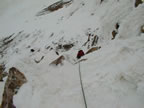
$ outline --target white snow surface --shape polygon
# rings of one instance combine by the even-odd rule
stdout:
[[[45,15],[39,16],[35,16],[38,12],[47,7],[53,3],[57,2],[57,0],[5,0],[0,0],[0,38],[1,40],[9,36],[14,33],[13,37],[15,37],[4,52],[4,56],[0,55],[0,63],[5,63],[7,71],[14,66],[24,73],[28,81],[20,89],[17,95],[14,96],[14,103],[17,108],[49,108],[47,107],[56,108],[85,108],[80,84],[78,65],[73,63],[76,61],[76,55],[79,49],[83,49],[85,53],[88,49],[83,45],[87,40],[87,33],[92,33],[99,36],[99,40],[97,46],[101,46],[101,49],[85,56],[83,58],[87,60],[80,63],[83,83],[87,102],[88,108],[144,108],[144,34],[140,32],[141,25],[144,25],[144,4],[139,5],[136,9],[134,6],[135,0],[104,0],[101,5],[99,0],[73,0],[71,5],[62,7],[63,8]],[[62,65],[54,66],[49,65],[52,61],[59,57],[55,52],[57,44],[54,43],[64,44],[69,43],[74,43],[74,47],[67,51],[59,51],[59,55],[64,55],[66,59]],[[115,30],[115,25],[117,22],[121,25],[115,39],[111,41],[112,35],[112,31]],[[4,83],[0,82],[0,102],[2,99],[2,95],[4,87]],[[44,59],[39,63],[35,63],[35,60],[39,60],[44,55]],[[53,47],[53,50],[47,50],[48,45],[49,46]],[[35,52],[30,51],[31,47]]]

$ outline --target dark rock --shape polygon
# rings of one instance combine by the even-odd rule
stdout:
[[[141,33],[144,33],[144,25],[142,26],[141,27]]]
[[[62,46],[64,47],[63,48],[67,51],[71,49],[74,45],[72,44],[66,44]]]
[[[98,42],[99,37],[96,35],[95,35],[92,42],[91,46],[95,46]]]
[[[59,44],[56,48],[56,50],[60,50],[67,51],[71,49],[74,45],[75,44],[70,44],[72,43],[68,44],[63,44],[65,45]]]
[[[17,89],[21,87],[23,84],[27,82],[26,78],[23,73],[22,73],[17,69],[14,67],[13,67],[9,69],[9,74],[7,80],[5,84],[3,95],[2,101],[1,108],[13,108],[14,104],[13,106],[13,96],[17,93]]]
[[[63,48],[61,44],[59,44],[56,48],[56,50],[61,49]]]
[[[63,60],[64,62],[65,58],[63,55],[61,56],[49,64],[52,65],[56,65],[56,66],[60,64],[63,65]]]
[[[116,23],[115,28],[118,30],[120,26],[119,23]]]
[[[135,7],[138,7],[138,5],[143,3],[143,1],[141,0],[135,0]]]
[[[50,51],[54,49],[52,48],[51,46]]]
[[[59,54],[56,50],[56,54],[59,55]]]
[[[117,33],[114,29],[112,32],[112,40],[116,38],[114,37],[118,34]]]
[[[4,74],[5,66],[4,65],[0,65],[0,81],[3,81]]]
[[[0,82],[3,82],[5,80],[1,79],[0,78]]]
[[[51,5],[47,8],[43,9],[45,10],[48,11],[46,10],[50,11],[54,11],[59,9],[63,7],[63,2],[61,1],[59,1]]]
[[[36,50],[32,49],[29,51],[33,52]]]
[[[11,39],[14,34],[13,32],[13,34],[3,39],[3,42],[6,43],[7,43],[7,41],[11,40]]]
[[[94,47],[88,50],[86,53],[87,54],[91,53],[101,48],[101,46],[97,47]]]
[[[38,12],[36,16],[39,16],[47,14],[49,12],[53,12],[59,9],[63,8],[64,5],[72,4],[70,3],[74,0],[65,1],[61,0],[51,5],[46,8],[45,7],[42,11]]]

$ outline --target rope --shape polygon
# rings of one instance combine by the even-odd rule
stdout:
[[[87,108],[87,104],[85,94],[83,86],[81,73],[80,68],[80,61],[79,64],[79,74],[81,87],[82,92],[85,105],[85,108]]]

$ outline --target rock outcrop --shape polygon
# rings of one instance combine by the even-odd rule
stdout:
[[[49,64],[52,65],[56,65],[56,66],[60,64],[63,65],[63,60],[64,62],[65,58],[63,55],[61,56]]]
[[[138,5],[143,3],[143,1],[141,0],[135,0],[135,7],[138,7]]]
[[[117,31],[113,30],[112,33],[112,40],[115,39],[116,35],[117,35]]]
[[[96,46],[96,45],[98,42],[99,37],[96,35],[95,35],[92,42],[91,46]]]
[[[118,30],[120,26],[119,23],[116,23],[115,25],[115,29]]]
[[[53,12],[62,8],[64,7],[62,6],[69,5],[71,4],[73,0],[65,1],[61,0],[57,2],[55,2],[55,3],[51,5],[46,8],[45,8],[41,11],[36,14],[36,16],[39,16],[44,15],[50,12]]]
[[[1,103],[1,108],[14,108],[13,101],[13,96],[17,93],[19,88],[25,83],[27,82],[27,80],[23,73],[22,73],[17,69],[14,67],[13,67],[9,69],[9,74],[7,80],[5,84],[3,95],[2,104]]]
[[[141,33],[144,33],[144,25],[142,26],[141,27]]]
[[[4,73],[5,67],[4,65],[0,65],[0,81],[3,81],[3,77],[7,76],[6,75],[5,71]]]
[[[86,53],[87,54],[91,53],[101,48],[101,46],[97,47],[94,47],[88,50]]]
[[[67,51],[71,49],[74,45],[73,43],[68,43],[70,44],[63,44],[65,45],[60,44],[59,43],[56,47],[57,52],[59,50],[63,51]]]

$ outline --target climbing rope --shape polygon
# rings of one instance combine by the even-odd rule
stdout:
[[[87,108],[87,104],[85,94],[83,86],[81,73],[80,66],[80,61],[79,64],[79,74],[81,87],[82,92],[85,105],[85,108]]]

